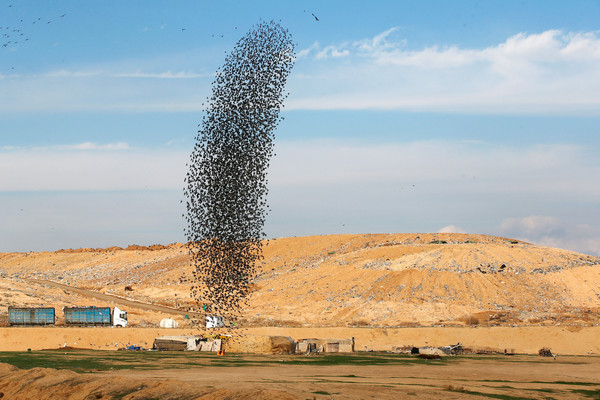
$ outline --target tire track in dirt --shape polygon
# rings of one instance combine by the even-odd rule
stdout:
[[[137,308],[140,309],[180,315],[187,315],[191,317],[204,318],[205,314],[196,312],[192,312],[155,304],[150,304],[124,298],[99,292],[67,285],[52,281],[40,279],[24,278],[24,280],[41,285],[48,285],[85,296],[95,298],[101,300],[115,303],[119,305]]]

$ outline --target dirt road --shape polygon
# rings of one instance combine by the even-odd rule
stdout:
[[[187,315],[191,317],[201,318],[205,317],[205,314],[196,312],[192,312],[155,304],[145,303],[116,296],[90,290],[84,289],[47,280],[25,278],[25,280],[31,283],[35,283],[41,285],[47,285],[55,287],[81,295],[98,299],[105,301],[114,303],[121,306],[132,307],[140,309],[161,312],[169,314],[183,315]]]

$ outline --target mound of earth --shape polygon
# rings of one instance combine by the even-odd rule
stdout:
[[[184,399],[213,400],[241,399],[254,400],[263,399],[294,400],[298,398],[282,391],[258,388],[237,390],[217,389],[211,387],[199,388],[184,382],[168,379],[148,379],[144,380],[114,376],[99,376],[95,374],[82,374],[67,370],[59,370],[44,368],[34,368],[26,370],[22,370],[7,364],[0,364],[0,398],[22,400],[37,399],[122,399],[126,400],[158,398],[168,400]]]
[[[435,325],[465,325],[598,324],[600,307],[600,258],[564,250],[542,247],[511,239],[481,235],[438,234],[368,234],[316,236],[273,239],[264,249],[265,261],[254,282],[253,292],[241,322],[247,326],[360,326],[381,327]],[[58,308],[67,305],[115,305],[119,301],[92,296],[96,294],[111,295],[141,304],[140,308],[127,304],[131,325],[157,326],[162,317],[171,316],[186,327],[185,311],[177,313],[141,306],[150,304],[183,310],[190,305],[189,293],[190,261],[184,244],[121,247],[50,252],[0,254],[0,297],[7,306],[52,306]],[[44,285],[39,279],[62,283],[62,287]],[[88,291],[75,293],[70,287],[82,288]]]

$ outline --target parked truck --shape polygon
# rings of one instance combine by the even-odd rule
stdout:
[[[112,313],[110,307],[100,307],[91,306],[87,307],[67,307],[63,308],[66,325],[89,325],[110,326],[123,327],[127,326],[127,312],[116,307],[114,309]]]
[[[111,311],[111,307],[101,307],[89,306],[87,307],[64,307],[65,325],[69,326],[78,325],[88,325],[111,326],[124,327],[128,325],[127,316],[127,312],[116,307]],[[55,325],[56,316],[55,313],[55,308],[45,307],[8,307],[9,323],[10,326],[21,325]]]
[[[8,307],[9,321],[9,325],[13,326],[16,325],[55,325],[55,308],[48,308]]]

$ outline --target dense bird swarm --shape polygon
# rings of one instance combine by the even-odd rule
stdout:
[[[199,306],[210,312],[235,320],[247,298],[256,269],[262,258],[262,239],[266,238],[263,229],[268,207],[266,202],[267,188],[267,171],[273,152],[274,131],[281,119],[279,115],[285,96],[284,87],[294,61],[294,48],[289,32],[276,23],[263,22],[251,29],[237,44],[232,52],[226,57],[224,66],[218,70],[190,161],[184,192],[187,199],[187,236],[194,269],[190,295]]]

